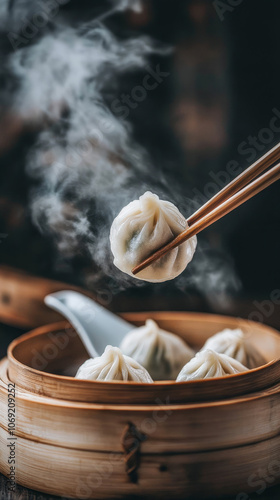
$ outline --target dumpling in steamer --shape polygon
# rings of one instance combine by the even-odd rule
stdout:
[[[202,349],[210,349],[216,352],[225,354],[235,359],[250,369],[255,368],[264,364],[267,362],[263,356],[249,339],[247,335],[240,329],[226,329],[209,338],[204,345]]]
[[[182,369],[177,378],[177,382],[188,381],[199,379],[222,377],[227,375],[236,374],[241,372],[248,371],[248,369],[238,361],[226,355],[215,352],[208,349],[197,353],[195,357],[188,362]]]
[[[158,196],[148,191],[138,199],[133,201],[123,208],[113,222],[110,233],[111,248],[114,258],[114,264],[122,271],[130,275],[139,279],[151,282],[161,282],[173,279],[181,273],[192,259],[196,248],[197,241],[196,236],[191,238],[179,246],[139,273],[135,277],[131,272],[134,267],[140,263],[151,254],[170,241],[188,227],[187,221],[175,206],[171,202],[160,200]]]
[[[154,380],[175,380],[182,367],[194,356],[194,352],[181,338],[176,335],[163,330],[152,320],[149,318],[144,326],[134,329],[125,336],[120,346],[123,353],[131,357],[147,369]]]
[[[133,359],[123,354],[119,348],[108,345],[103,354],[99,357],[88,359],[79,369],[76,375],[76,378],[80,379],[104,381],[111,381],[115,380],[124,381],[130,381],[146,383],[152,383],[153,381],[146,369]]]

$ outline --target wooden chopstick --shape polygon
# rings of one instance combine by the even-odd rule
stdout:
[[[190,226],[203,216],[211,211],[231,196],[240,190],[251,181],[280,159],[280,142],[270,150],[239,175],[222,189],[187,219],[188,225]]]
[[[181,233],[173,240],[169,243],[161,248],[138,265],[131,271],[135,275],[144,269],[167,253],[212,224],[266,188],[276,181],[280,179],[280,163],[279,163],[230,197],[195,222],[187,229]]]

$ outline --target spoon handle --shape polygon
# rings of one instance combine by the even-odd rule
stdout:
[[[125,335],[134,328],[134,326],[112,313],[89,298],[77,292],[68,290],[64,290],[46,296],[45,301],[46,305],[63,315],[71,324],[75,328],[90,356],[94,357],[102,355],[107,345],[119,346]]]

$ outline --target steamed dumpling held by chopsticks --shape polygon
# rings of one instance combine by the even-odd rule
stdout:
[[[150,255],[161,247],[169,242],[188,227],[187,221],[175,206],[170,202],[162,200],[156,195],[148,191],[137,200],[133,201],[123,208],[113,222],[110,233],[111,248],[114,258],[114,264],[122,271],[138,279],[151,282],[161,282],[173,279],[183,272],[186,267],[193,257],[196,247],[197,242],[196,235],[168,253],[147,268],[140,272],[135,277],[132,273],[132,269]]]

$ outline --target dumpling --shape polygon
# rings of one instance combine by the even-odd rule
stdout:
[[[175,206],[171,202],[160,200],[157,195],[147,191],[139,199],[133,201],[123,208],[113,222],[110,233],[111,248],[114,258],[114,264],[122,271],[132,276],[145,281],[154,282],[161,282],[173,279],[181,273],[192,259],[196,248],[197,241],[196,236],[191,238],[179,246],[139,273],[135,277],[131,272],[133,268],[154,252],[167,243],[188,227],[187,221]]]
[[[104,381],[111,381],[115,380],[124,381],[130,381],[146,383],[152,383],[153,381],[146,369],[133,359],[123,354],[119,348],[108,345],[105,350],[102,356],[87,360],[79,369],[75,378],[82,379]]]
[[[216,351],[216,352],[225,354],[235,359],[250,369],[253,369],[266,363],[266,360],[253,344],[249,340],[247,335],[240,329],[226,329],[211,337],[207,340],[202,349],[210,349]]]
[[[177,378],[177,382],[217,377],[221,377],[246,371],[248,371],[248,369],[238,361],[226,355],[215,352],[208,349],[197,353],[195,357],[188,362],[182,369]]]
[[[175,380],[182,367],[194,356],[194,352],[181,338],[176,335],[163,330],[159,328],[155,321],[148,319],[145,325],[135,329],[128,333],[123,340],[120,347],[123,353],[131,357],[148,370],[153,380]]]

